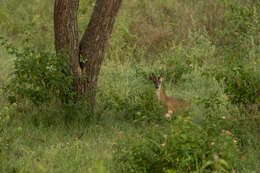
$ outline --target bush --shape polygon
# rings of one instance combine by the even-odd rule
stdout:
[[[160,103],[156,97],[153,87],[154,86],[148,85],[141,90],[137,90],[134,95],[132,95],[122,102],[121,107],[119,107],[120,110],[124,110],[125,111],[126,119],[130,119],[135,121],[133,122],[146,121],[161,121],[160,116],[157,115],[161,113],[162,113],[162,108]]]
[[[72,97],[74,93],[71,90],[73,81],[73,77],[70,71],[69,66],[69,62],[67,58],[63,56],[56,55],[56,54],[44,51],[35,51],[34,47],[30,45],[29,40],[25,40],[23,48],[19,50],[14,46],[4,41],[1,42],[3,47],[7,50],[8,54],[16,55],[16,59],[14,61],[14,70],[11,75],[11,79],[9,83],[6,88],[6,90],[8,93],[10,102],[16,102],[17,99],[27,99],[31,101],[35,104],[48,103],[54,98],[56,98],[63,101],[68,98]]]
[[[115,161],[119,163],[121,172],[148,172],[152,173],[167,172],[191,172],[195,171],[202,172],[212,172],[216,171],[221,172],[230,172],[231,170],[238,169],[236,164],[240,162],[240,153],[237,146],[236,141],[231,132],[220,127],[224,120],[220,118],[214,120],[209,118],[199,125],[194,123],[190,117],[178,117],[175,121],[169,120],[167,121],[169,122],[151,129],[146,129],[147,132],[142,136],[137,137],[136,139],[131,139],[136,143],[134,143],[120,144],[116,146],[115,155]]]
[[[165,80],[166,80],[173,83],[173,84],[177,84],[178,82],[182,82],[185,80],[181,77],[183,77],[183,75],[191,73],[192,69],[192,66],[191,61],[187,56],[185,53],[184,49],[180,47],[179,47],[174,50],[174,53],[170,52],[167,52],[161,55],[161,60],[165,66],[165,70],[163,73]]]
[[[217,75],[217,79],[220,80],[220,79],[224,79],[225,85],[225,92],[229,97],[232,103],[236,103],[249,104],[259,103],[260,99],[259,100],[260,88],[260,77],[259,79],[260,74],[255,68],[249,67],[249,68],[244,65],[237,65],[239,66],[230,67],[222,71]]]
[[[260,87],[259,72],[258,67],[259,69],[260,46],[259,41],[260,37],[259,32],[260,25],[259,21],[260,17],[260,3],[256,1],[251,1],[243,4],[239,1],[228,1],[224,0],[223,2],[226,8],[223,19],[223,23],[219,25],[220,27],[216,28],[216,34],[214,38],[213,37],[217,50],[216,54],[219,60],[215,76],[218,81],[224,81],[225,85],[225,92],[229,97],[232,103],[239,104],[254,104],[259,102]]]

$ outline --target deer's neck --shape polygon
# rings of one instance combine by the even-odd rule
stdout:
[[[162,90],[161,88],[156,90],[156,94],[158,98],[158,100],[163,101],[165,100],[165,95]]]

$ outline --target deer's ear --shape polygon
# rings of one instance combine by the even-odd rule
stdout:
[[[163,77],[163,73],[161,71],[159,78],[158,76],[158,80],[162,81]]]
[[[154,81],[155,80],[155,76],[153,72],[149,77],[149,81],[150,80]]]

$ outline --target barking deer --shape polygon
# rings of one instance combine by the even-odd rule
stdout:
[[[149,80],[153,81],[154,86],[156,90],[156,94],[159,101],[161,101],[168,110],[169,113],[173,113],[181,111],[185,111],[190,109],[190,105],[191,103],[186,101],[181,98],[175,98],[165,95],[163,91],[162,90],[162,81],[163,79],[162,74],[157,78],[153,73],[149,78]]]

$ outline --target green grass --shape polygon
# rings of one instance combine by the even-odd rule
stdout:
[[[5,104],[6,102],[7,104],[6,100],[3,95],[2,90],[3,87],[6,86],[7,83],[10,76],[10,72],[12,71],[12,64],[14,57],[9,56],[11,55],[6,54],[6,52],[5,51],[1,49],[0,52],[0,63],[1,61],[0,67],[1,71],[0,69],[1,76],[0,74],[0,91],[1,89],[0,96],[0,104],[1,106]]]
[[[164,116],[167,111],[157,100],[152,83],[148,79],[149,74],[164,72],[163,88],[166,94],[175,97],[180,97],[192,102],[192,110],[190,114],[195,120],[196,125],[201,125],[205,118],[210,117],[216,118],[216,124],[223,116],[227,119],[216,127],[214,121],[206,124],[212,133],[208,138],[214,140],[214,134],[220,133],[222,129],[230,130],[241,153],[241,164],[235,158],[225,161],[240,172],[260,172],[260,157],[260,137],[259,100],[256,93],[260,91],[258,77],[260,73],[259,18],[259,3],[251,6],[256,9],[252,15],[253,10],[235,5],[231,14],[228,7],[218,1],[211,0],[207,2],[199,1],[168,0],[164,1],[144,1],[130,2],[124,1],[109,43],[99,78],[96,105],[96,111],[92,117],[79,105],[63,108],[54,101],[50,105],[46,104],[37,107],[28,100],[22,99],[14,105],[10,105],[7,98],[8,94],[3,88],[8,84],[13,67],[14,57],[8,55],[4,49],[0,48],[0,172],[12,173],[39,172],[53,173],[60,172],[86,172],[95,173],[120,172],[119,162],[115,158],[118,154],[118,146],[130,145],[120,153],[131,152],[135,142],[141,138],[140,143],[156,131],[155,124],[159,124],[165,131],[169,127],[164,127],[168,122]],[[52,53],[53,49],[52,3],[40,1],[33,3],[27,0],[18,4],[14,1],[0,0],[0,27],[1,35],[7,38],[22,50],[23,40],[28,37],[29,32],[32,36],[32,42],[36,50],[43,49]],[[79,29],[81,35],[86,26],[90,16],[94,1],[81,1],[79,12]],[[125,160],[128,164],[135,160]],[[235,103],[231,96],[236,96]],[[182,130],[178,125],[175,130]],[[145,150],[149,152],[149,144]],[[193,135],[190,131],[186,135]]]
[[[111,160],[113,143],[115,143],[120,139],[120,135],[125,135],[125,133],[134,133],[134,131],[131,127],[126,131],[127,124],[122,125],[122,123],[117,124],[114,121],[112,127],[103,126],[95,123],[91,124],[86,127],[82,125],[70,125],[70,127],[66,127],[63,125],[56,125],[52,127],[28,127],[28,125],[22,125],[22,130],[13,142],[12,146],[9,147],[13,149],[8,154],[9,161],[5,162],[7,164],[2,167],[3,172],[14,169],[24,172],[79,172],[110,172],[109,170],[112,166]],[[79,140],[77,138],[83,134],[83,135]]]

